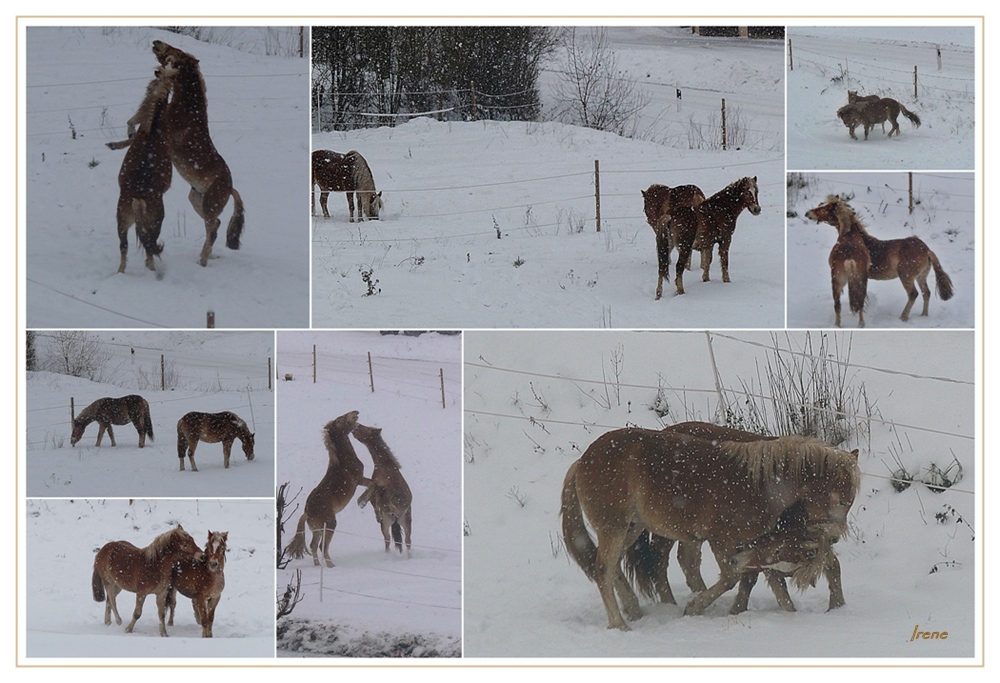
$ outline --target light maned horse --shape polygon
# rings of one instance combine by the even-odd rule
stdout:
[[[82,437],[88,425],[95,421],[100,425],[95,446],[100,446],[105,430],[108,433],[112,446],[116,446],[112,425],[124,425],[131,422],[135,427],[139,435],[138,448],[144,448],[147,436],[152,442],[154,437],[148,402],[139,395],[129,395],[119,398],[104,397],[93,402],[72,420],[71,447],[75,445]]]
[[[364,467],[355,452],[349,436],[357,424],[359,411],[352,411],[327,423],[323,430],[323,440],[329,456],[328,466],[324,476],[308,497],[294,537],[284,551],[293,558],[301,558],[306,554],[305,531],[307,524],[312,533],[309,549],[313,557],[315,566],[319,566],[318,548],[322,544],[325,562],[328,567],[335,566],[329,555],[329,545],[337,525],[336,514],[345,508],[353,497],[358,485],[371,483],[363,475]]]
[[[826,203],[806,212],[806,217],[819,222],[833,225],[841,236],[847,233],[859,236],[869,255],[868,278],[875,280],[886,280],[899,279],[907,294],[907,302],[900,317],[901,321],[907,321],[911,310],[918,296],[918,286],[923,298],[922,316],[927,316],[931,293],[926,279],[933,268],[937,294],[945,302],[954,296],[953,282],[943,269],[936,255],[922,240],[915,236],[890,240],[880,240],[870,235],[857,214],[844,200],[835,195],[828,195]]]
[[[411,551],[412,505],[412,493],[400,470],[400,464],[381,436],[382,429],[357,424],[352,432],[355,438],[367,447],[373,459],[373,470],[368,487],[358,498],[358,505],[363,509],[368,502],[372,503],[376,519],[380,526],[384,537],[386,553],[390,548],[390,540],[394,543],[398,551],[402,553],[404,536],[408,557]]]
[[[240,195],[233,186],[232,177],[229,167],[214,146],[209,132],[206,91],[198,60],[193,56],[156,39],[151,50],[163,66],[170,65],[178,71],[172,81],[172,92],[167,112],[170,135],[170,154],[172,163],[184,180],[190,184],[189,201],[205,224],[206,238],[198,261],[200,265],[206,266],[221,223],[220,217],[231,196],[234,204],[233,214],[228,224],[226,235],[226,247],[238,251],[245,222],[244,206]]]
[[[891,98],[877,98],[873,100],[869,96],[849,103],[838,109],[837,115],[848,129],[851,138],[857,140],[854,130],[860,126],[864,128],[864,139],[868,140],[868,134],[875,124],[882,123],[884,132],[884,122],[890,122],[892,126],[888,135],[890,139],[893,133],[899,134],[898,116],[901,112],[911,123],[914,127],[919,128],[921,121],[918,115],[908,110],[899,102]]]
[[[233,412],[225,411],[217,413],[189,412],[177,422],[177,452],[181,471],[185,470],[184,457],[188,457],[192,471],[198,471],[194,458],[194,454],[199,441],[223,444],[224,468],[229,468],[232,445],[236,439],[240,440],[244,454],[249,461],[254,460],[254,448],[255,434],[250,432],[247,423]]]
[[[377,191],[371,170],[363,156],[355,150],[342,154],[328,150],[317,150],[312,153],[312,185],[320,187],[320,204],[324,217],[329,217],[327,202],[330,192],[345,192],[349,209],[351,223],[355,220],[354,196],[357,195],[358,205],[358,220],[363,221],[365,217],[377,220],[384,205],[381,192]],[[315,206],[315,196],[311,188],[312,215],[316,215]]]
[[[170,64],[155,69],[156,77],[148,84],[145,96],[138,110],[129,123],[130,131],[137,124],[139,129],[125,143],[107,143],[112,149],[128,146],[118,177],[120,192],[116,213],[120,253],[119,273],[125,273],[128,251],[128,230],[135,224],[137,239],[144,249],[146,268],[156,271],[154,257],[161,254],[164,245],[158,242],[164,216],[163,194],[169,189],[172,177],[166,110],[174,72]]]
[[[116,599],[121,590],[136,593],[136,605],[130,622],[124,630],[130,634],[141,615],[144,601],[149,594],[155,594],[158,613],[160,636],[167,636],[165,621],[166,598],[170,583],[171,571],[174,563],[185,557],[191,557],[198,561],[204,554],[190,535],[179,525],[173,529],[156,537],[150,545],[141,549],[126,541],[115,541],[105,544],[96,554],[92,579],[92,590],[94,601],[106,603],[104,623],[110,625],[112,611],[117,625],[122,623],[116,604]]]
[[[597,582],[611,628],[628,629],[615,596],[622,598],[624,611],[632,618],[640,616],[639,606],[621,571],[620,562],[625,550],[645,528],[657,535],[680,541],[709,541],[722,572],[717,583],[693,597],[684,614],[699,614],[740,580],[742,569],[732,559],[745,543],[773,531],[785,509],[801,502],[809,524],[822,529],[831,537],[846,532],[848,512],[856,494],[860,478],[856,451],[848,453],[813,439],[795,436],[747,443],[724,442],[718,444],[681,434],[631,428],[611,431],[596,439],[566,475],[562,495],[563,530],[568,553]],[[596,558],[587,558],[585,550],[593,544],[583,520],[585,516],[597,535]]]
[[[217,532],[209,531],[203,558],[184,557],[174,563],[171,573],[170,585],[165,603],[169,610],[168,626],[173,626],[177,592],[191,599],[196,623],[202,627],[202,638],[212,638],[215,612],[225,586],[225,578],[224,573],[227,548],[228,532]]]
[[[678,251],[675,285],[677,294],[683,294],[683,266],[689,263],[692,249],[701,251],[702,280],[708,282],[713,248],[717,243],[723,282],[730,283],[729,268],[729,251],[738,216],[746,209],[755,216],[761,213],[758,197],[757,176],[740,178],[696,206],[674,209],[670,222],[673,241]],[[655,299],[661,298],[663,280],[669,277],[669,245],[665,248],[658,236],[657,245],[659,272]]]

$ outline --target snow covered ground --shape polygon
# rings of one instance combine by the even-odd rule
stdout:
[[[824,334],[829,355],[848,363],[844,371],[851,387],[863,384],[872,407],[871,440],[852,441],[841,447],[860,448],[861,488],[850,514],[850,534],[835,547],[842,564],[846,606],[828,614],[826,583],[792,597],[799,611],[782,613],[763,581],[752,593],[748,613],[727,616],[734,592],[725,594],[700,618],[681,614],[691,595],[674,561],[670,566],[671,584],[680,606],[643,603],[644,616],[626,633],[611,631],[595,585],[567,556],[561,540],[559,497],[566,470],[598,435],[627,424],[655,428],[689,419],[712,421],[716,404],[708,344],[703,332],[526,332],[466,333],[465,513],[465,654],[470,657],[567,658],[648,658],[668,664],[725,657],[726,663],[817,658],[833,662],[845,657],[890,661],[906,658],[972,658],[978,607],[975,582],[980,541],[974,521],[979,485],[974,444],[975,394],[972,332],[840,332]],[[712,346],[723,386],[730,390],[762,389],[759,376],[777,342],[784,363],[794,360],[788,351],[807,352],[804,333],[766,333],[713,334]],[[919,483],[897,494],[886,479],[897,460],[920,480],[934,463],[942,469],[958,461],[965,477],[949,491],[935,494]],[[948,631],[948,640],[909,642],[915,628]],[[702,572],[709,583],[718,574],[706,550]],[[661,421],[649,407],[655,403],[671,412]],[[812,334],[813,354],[819,354],[820,335]]]
[[[31,27],[26,30],[26,234],[27,328],[205,327],[207,311],[214,311],[216,327],[263,328],[309,326],[309,272],[308,215],[304,189],[308,184],[308,65],[306,59],[257,55],[153,28]],[[163,279],[146,269],[132,228],[128,269],[120,275],[115,215],[119,192],[117,177],[125,152],[108,150],[105,143],[125,138],[125,121],[132,116],[158,63],[149,48],[156,38],[196,55],[206,84],[210,127],[214,144],[228,164],[246,208],[246,226],[240,251],[229,250],[220,238],[207,268],[196,263],[205,238],[204,224],[187,200],[189,187],[176,171],[164,200],[166,215],[161,232]],[[232,201],[222,214],[223,232],[232,212]]]
[[[313,218],[313,325],[321,327],[379,327],[388,319],[397,325],[420,328],[487,327],[678,327],[701,326],[772,327],[784,325],[783,143],[780,134],[784,98],[782,41],[699,39],[680,27],[611,29],[612,46],[652,99],[641,125],[648,133],[637,140],[560,123],[442,122],[420,117],[390,128],[313,133],[313,149],[359,150],[370,165],[386,205],[380,221],[350,224],[343,194],[330,197],[331,218]],[[657,269],[653,231],[646,225],[640,192],[654,182],[671,186],[695,183],[709,196],[745,176],[757,176],[762,214],[740,216],[731,251],[732,284],[722,284],[717,259],[710,284],[689,275],[686,294],[653,301]],[[717,122],[723,96],[731,113],[741,106],[753,141],[739,149],[692,148],[686,137],[693,123]],[[595,231],[594,162],[599,161],[602,229]],[[543,76],[543,103],[554,108],[544,84],[551,84],[559,61],[557,54]],[[675,85],[689,93],[680,112],[676,111]]]
[[[788,168],[796,170],[942,170],[971,170],[975,167],[976,117],[981,110],[976,99],[974,30],[971,26],[789,27],[788,35],[792,45],[792,68],[787,71],[788,109]],[[854,132],[860,140],[853,140],[835,112],[846,103],[848,90],[896,99],[922,120],[919,129],[903,116],[899,116],[900,136],[884,137],[879,126],[863,141],[863,130]],[[913,85],[915,69],[918,85],[916,98]]]
[[[303,599],[289,616],[278,619],[279,656],[424,657],[456,657],[462,654],[461,336],[428,333],[417,336],[384,336],[376,332],[278,332],[278,371],[281,376],[291,372],[293,380],[281,382],[278,391],[278,484],[287,484],[288,509],[284,520],[283,546],[291,542],[307,496],[327,471],[328,455],[321,438],[324,424],[352,410],[360,411],[359,423],[382,429],[382,437],[396,456],[413,495],[412,557],[385,549],[381,531],[370,507],[362,509],[353,501],[336,516],[337,526],[329,551],[336,567],[314,566],[311,556],[293,560],[277,574],[278,592],[282,592],[300,569]],[[365,447],[354,440],[356,452],[370,476],[373,464]],[[313,384],[313,344],[317,360],[316,380]],[[369,352],[374,379],[373,392],[369,372]],[[442,408],[442,373],[445,404]]]
[[[865,321],[868,327],[913,329],[931,328],[974,328],[976,306],[975,181],[973,173],[913,173],[914,212],[909,214],[908,178],[905,172],[828,173],[793,175],[794,185],[789,188],[787,231],[788,267],[788,326],[798,328],[820,328],[832,326],[834,322],[828,256],[837,239],[836,228],[804,218],[806,211],[826,202],[828,194],[836,194],[847,200],[874,238],[886,240],[917,236],[935,253],[953,283],[955,294],[949,301],[942,301],[936,293],[933,272],[927,280],[932,292],[928,317],[921,317],[922,297],[917,300],[908,323],[898,319],[908,298],[898,278],[887,281],[869,281]],[[846,289],[842,297],[843,327],[857,327],[857,316],[849,314]]]

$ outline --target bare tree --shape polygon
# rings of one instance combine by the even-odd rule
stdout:
[[[294,608],[304,597],[301,591],[301,570],[297,569],[295,575],[294,583],[290,580],[283,594],[277,598],[277,603],[276,618],[280,618],[286,616],[292,612]]]
[[[276,568],[283,569],[288,565],[290,558],[285,555],[283,540],[284,524],[295,512],[298,508],[297,503],[293,509],[289,511],[287,508],[301,492],[301,488],[290,500],[286,499],[286,493],[289,483],[285,482],[276,489],[276,508],[277,514],[276,537]]]
[[[564,35],[565,63],[553,92],[562,109],[559,116],[569,122],[625,136],[635,135],[637,126],[637,115],[650,101],[649,95],[640,89],[636,80],[618,67],[616,55],[610,47],[606,28],[578,29],[567,29]]]
[[[101,340],[81,331],[58,331],[47,337],[47,356],[42,368],[54,372],[99,381],[111,357]]]

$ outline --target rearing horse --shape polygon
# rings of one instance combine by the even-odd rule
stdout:
[[[742,568],[732,561],[742,545],[773,531],[785,509],[800,503],[807,522],[830,536],[842,535],[847,529],[847,515],[856,495],[860,479],[856,451],[849,453],[814,439],[794,436],[748,443],[723,442],[718,444],[687,435],[632,428],[611,431],[596,439],[566,475],[562,495],[563,532],[568,552],[598,585],[611,628],[628,630],[615,596],[623,598],[626,613],[635,618],[640,614],[637,602],[625,583],[620,566],[622,555],[643,529],[679,541],[709,541],[722,572],[717,583],[695,596],[685,609],[685,614],[699,614],[740,580]],[[592,565],[581,552],[590,542],[584,515],[597,535],[597,550]]]

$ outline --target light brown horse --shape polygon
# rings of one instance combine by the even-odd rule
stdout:
[[[689,264],[692,250],[697,248],[701,253],[702,280],[708,282],[713,247],[718,243],[723,282],[730,283],[729,268],[729,249],[739,215],[747,208],[755,217],[761,213],[758,197],[757,177],[745,177],[732,183],[696,206],[675,209],[670,220],[672,238],[678,252],[675,282],[677,294],[684,294],[682,265]],[[661,298],[663,280],[669,277],[669,247],[665,249],[659,237],[657,243],[659,270],[655,299]]]
[[[680,185],[672,188],[661,184],[651,184],[647,190],[641,190],[644,203],[644,212],[648,223],[656,235],[663,229],[669,230],[669,223],[672,211],[676,208],[697,206],[705,200],[705,196],[701,189],[694,185]]]
[[[167,636],[165,621],[166,600],[173,564],[184,557],[191,557],[198,561],[205,555],[190,535],[179,525],[174,529],[156,537],[150,545],[141,549],[126,541],[115,541],[105,544],[98,552],[95,558],[92,579],[92,590],[94,601],[106,601],[104,624],[110,625],[112,611],[117,625],[122,623],[116,604],[116,597],[123,590],[136,593],[136,604],[132,619],[124,631],[130,634],[141,615],[144,601],[149,594],[155,594],[158,613],[160,636]]]
[[[158,242],[164,216],[163,194],[170,188],[172,176],[166,111],[168,97],[175,72],[169,64],[155,70],[156,77],[148,84],[145,96],[138,110],[129,123],[130,131],[138,124],[138,130],[125,143],[107,143],[112,149],[128,146],[118,177],[120,192],[116,213],[120,252],[119,273],[125,273],[128,251],[128,230],[135,224],[137,237],[145,252],[145,262],[147,269],[156,271],[154,257],[161,254],[164,245]]]
[[[365,217],[377,220],[384,205],[381,192],[377,192],[371,170],[363,156],[355,150],[342,154],[328,150],[317,150],[312,153],[312,185],[320,187],[320,204],[324,217],[329,217],[327,202],[329,192],[345,192],[350,213],[350,221],[354,223],[354,194],[358,196],[358,220],[363,221]],[[315,196],[311,189],[312,214],[315,215]]]
[[[226,247],[238,251],[245,222],[244,206],[241,197],[234,187],[229,167],[214,146],[209,132],[206,91],[198,60],[193,56],[156,39],[151,50],[163,66],[170,65],[178,71],[172,82],[172,90],[167,112],[170,135],[170,154],[172,163],[184,180],[190,184],[189,200],[196,212],[205,221],[206,237],[199,259],[199,265],[206,266],[221,223],[220,216],[232,196],[234,203],[233,214],[227,227]]]
[[[319,565],[318,549],[321,543],[325,562],[328,567],[334,566],[329,554],[329,545],[337,525],[336,514],[345,508],[353,497],[357,486],[371,483],[363,476],[364,466],[358,458],[348,436],[357,424],[359,411],[352,411],[327,423],[323,430],[323,440],[329,455],[328,468],[323,478],[307,498],[303,514],[300,518],[294,538],[284,551],[293,558],[301,558],[306,554],[305,529],[307,523],[312,533],[309,549],[313,557],[315,566]]]
[[[685,614],[699,614],[740,580],[742,568],[731,561],[743,544],[773,531],[785,509],[801,502],[808,522],[832,536],[846,532],[848,512],[856,494],[860,478],[856,451],[848,453],[813,439],[793,437],[746,443],[724,442],[718,444],[681,434],[631,428],[608,432],[597,439],[567,473],[562,492],[563,531],[568,553],[598,585],[611,628],[628,629],[614,594],[622,598],[624,611],[631,617],[640,616],[639,606],[621,571],[620,562],[625,550],[645,528],[657,535],[681,541],[709,541],[722,571],[717,583],[697,595],[685,608]],[[585,516],[597,535],[596,558],[588,558],[584,550],[593,543],[583,521]]]
[[[848,129],[852,139],[858,139],[854,131],[858,126],[862,126],[864,130],[864,139],[868,140],[868,134],[875,124],[881,123],[884,132],[884,122],[890,122],[892,126],[889,132],[888,137],[895,133],[899,136],[900,130],[897,118],[901,112],[916,129],[920,127],[921,121],[918,115],[908,110],[899,102],[891,98],[877,98],[873,99],[869,96],[849,103],[838,109],[837,115]]]
[[[376,519],[382,529],[386,553],[390,548],[390,539],[402,554],[404,535],[408,557],[411,551],[412,499],[411,491],[400,471],[400,464],[381,436],[382,429],[356,424],[352,433],[370,452],[374,464],[369,486],[358,498],[358,505],[363,509],[368,502],[372,503]]]
[[[129,395],[119,398],[105,397],[94,401],[72,420],[71,447],[75,445],[82,437],[87,426],[95,421],[100,425],[95,446],[100,446],[105,430],[108,433],[112,447],[116,446],[112,425],[124,425],[131,422],[135,427],[139,436],[138,448],[144,448],[147,435],[151,442],[154,438],[148,402],[139,395]]]
[[[203,558],[184,557],[174,563],[171,573],[170,585],[166,599],[166,605],[169,609],[169,626],[173,626],[176,603],[176,592],[191,599],[196,623],[202,626],[202,638],[212,638],[215,612],[225,586],[224,572],[227,548],[228,532],[217,532],[209,531]]]
[[[177,450],[181,471],[185,470],[184,457],[188,457],[192,471],[198,471],[194,458],[195,450],[199,441],[210,443],[223,442],[224,468],[229,468],[232,445],[236,439],[240,439],[244,454],[249,461],[254,460],[254,448],[255,434],[251,433],[246,422],[234,413],[227,411],[216,413],[188,412],[177,422]]]
[[[874,280],[884,280],[899,279],[907,293],[907,302],[900,317],[901,321],[907,321],[911,310],[918,296],[918,286],[923,298],[922,316],[927,316],[931,293],[927,283],[927,277],[933,267],[938,297],[947,302],[954,294],[952,282],[942,267],[937,257],[922,240],[915,236],[883,241],[870,235],[857,214],[846,201],[835,195],[828,195],[826,203],[806,212],[806,217],[818,222],[830,224],[837,228],[840,236],[838,245],[845,234],[849,234],[852,245],[856,245],[859,238],[868,254],[867,277]],[[850,251],[857,251],[857,246],[852,246]],[[835,287],[835,300],[839,298]],[[831,267],[834,255],[831,251]]]

